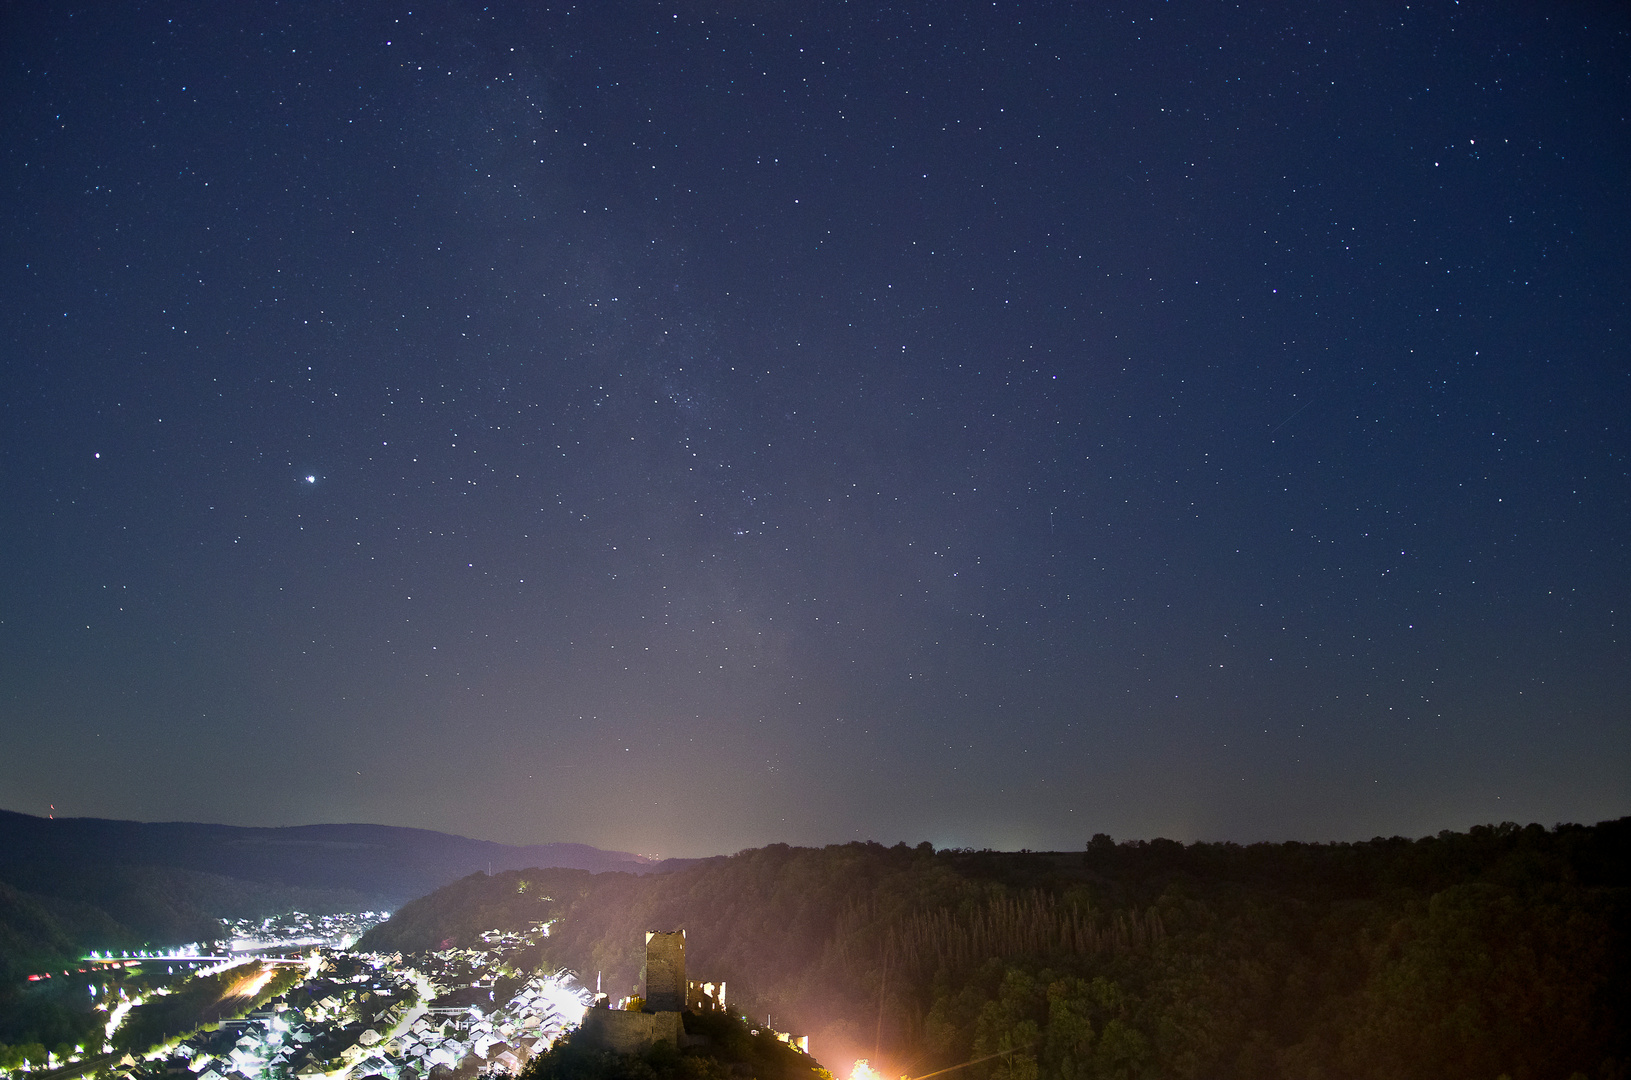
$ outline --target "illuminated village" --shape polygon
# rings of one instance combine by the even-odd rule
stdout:
[[[661,971],[653,964],[646,997],[611,1001],[590,991],[571,973],[528,970],[526,953],[548,936],[548,924],[540,922],[523,932],[493,930],[483,934],[481,948],[451,948],[411,957],[344,950],[386,913],[320,917],[291,913],[275,919],[229,922],[225,956],[196,945],[161,952],[87,957],[84,969],[35,976],[82,982],[109,1017],[101,1047],[82,1047],[67,1059],[16,1063],[0,1076],[33,1080],[317,1080],[467,1080],[481,1074],[514,1074],[564,1033],[582,1025],[592,1041],[622,1052],[637,1051],[664,1037],[682,1046],[681,1007],[723,1009],[725,986],[685,981],[682,932],[658,938],[677,941],[677,961]],[[220,1020],[205,1010],[185,1032],[146,1047],[130,1045],[127,1025],[142,1004],[185,992],[191,982],[211,978],[229,979]],[[773,1033],[786,1045],[807,1053],[809,1040]]]

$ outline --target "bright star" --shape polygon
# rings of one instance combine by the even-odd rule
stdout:
[[[314,484],[316,479],[314,475],[309,475],[304,478],[308,484]]]

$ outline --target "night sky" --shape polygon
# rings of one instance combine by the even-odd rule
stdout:
[[[7,4],[0,29],[0,806],[30,813],[267,825],[370,820],[513,842],[568,840],[674,856],[866,838],[980,847],[1079,848],[1092,833],[1185,839],[1351,839],[1503,821],[1594,821],[1631,812],[1631,318],[1631,15],[1619,4],[1132,4],[744,2],[414,3]]]

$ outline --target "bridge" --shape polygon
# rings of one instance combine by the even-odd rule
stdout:
[[[83,958],[78,962],[82,965],[73,970],[63,968],[61,975],[66,976],[96,970],[133,967],[144,964],[173,963],[213,964],[227,962],[245,962],[254,961],[274,965],[309,965],[312,959],[304,957],[268,956],[246,951],[222,955],[192,953],[154,954],[131,956],[92,956]],[[27,981],[34,982],[51,979],[57,974],[53,971],[27,975]]]
[[[106,967],[126,967],[149,963],[214,963],[257,960],[269,964],[301,965],[309,963],[308,957],[269,956],[247,951],[216,955],[195,953],[149,954],[134,956],[105,957],[95,956],[84,958],[81,963]]]

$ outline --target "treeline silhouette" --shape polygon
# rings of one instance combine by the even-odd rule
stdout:
[[[952,851],[858,843],[811,850],[772,845],[651,877],[544,870],[473,876],[406,906],[360,945],[417,951],[475,940],[481,929],[555,919],[540,961],[569,967],[617,995],[638,986],[643,930],[685,928],[691,978],[728,981],[732,1005],[783,1030],[812,1035],[812,1054],[841,1075],[855,1057],[869,1057],[887,1074],[915,1076],[985,1058],[955,1074],[958,1080],[1084,1080],[1179,1077],[1525,1080],[1623,1080],[1631,1046],[1631,818],[1592,826],[1487,826],[1415,840],[1396,838],[1344,844],[1183,844],[1162,840],[1118,844],[1101,835],[1076,852]]]

